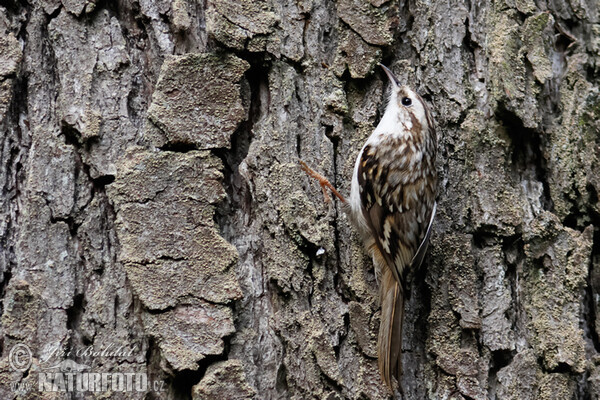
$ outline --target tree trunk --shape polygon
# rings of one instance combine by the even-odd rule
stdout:
[[[172,0],[151,1],[5,0],[0,4],[0,250],[1,331],[0,398],[289,399],[392,399],[378,373],[375,348],[379,317],[377,287],[372,265],[339,202],[325,203],[319,186],[299,169],[299,157],[328,177],[341,193],[348,195],[354,159],[384,110],[388,83],[376,64],[382,61],[429,102],[437,123],[439,188],[438,213],[426,262],[410,282],[404,322],[403,353],[405,399],[600,399],[600,235],[595,227],[600,224],[600,7],[597,0],[400,1]],[[135,373],[148,379],[141,389],[97,388],[95,392],[61,386],[59,380],[75,370],[75,380],[92,373]]]

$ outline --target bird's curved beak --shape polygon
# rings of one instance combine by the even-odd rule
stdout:
[[[380,63],[377,64],[381,67],[383,67],[382,68],[388,77],[390,81],[393,85],[396,88],[400,86],[400,82],[399,81],[396,77],[391,70],[384,65]]]

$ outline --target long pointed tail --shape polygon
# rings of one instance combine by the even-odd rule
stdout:
[[[392,376],[398,380],[402,370],[401,358],[402,336],[402,324],[404,308],[404,295],[402,285],[397,282],[389,268],[383,268],[383,274],[380,286],[381,306],[381,318],[378,341],[378,361],[380,372],[384,381],[390,389],[394,390]]]

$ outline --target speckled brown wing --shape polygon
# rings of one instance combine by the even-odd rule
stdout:
[[[358,177],[363,215],[375,241],[376,248],[387,265],[392,271],[396,280],[403,284],[406,271],[426,234],[435,200],[435,183],[429,174],[422,174],[420,169],[414,172],[410,170],[411,147],[397,143],[381,144],[376,147],[366,146],[363,150],[358,171]],[[393,157],[388,154],[381,154],[386,149],[396,150],[407,149]],[[391,141],[396,139],[386,139]]]

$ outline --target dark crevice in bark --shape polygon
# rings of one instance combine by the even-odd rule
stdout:
[[[159,150],[166,151],[182,153],[186,153],[191,151],[198,150],[198,149],[197,145],[193,143],[183,142],[169,142],[164,145],[158,148],[161,149]]]
[[[412,29],[414,21],[414,16],[410,9],[410,1],[401,1],[397,10],[399,19],[397,28],[394,31],[394,43],[400,43],[404,40],[405,32],[410,32]]]
[[[322,370],[320,375],[325,387],[330,387],[328,388],[338,394],[343,392],[343,387],[335,380],[326,375]]]
[[[504,349],[502,350],[491,351],[491,356],[488,379],[488,384],[490,388],[489,397],[491,399],[496,399],[496,389],[499,385],[497,374],[503,368],[511,364],[511,363],[517,351]]]
[[[164,313],[167,312],[175,310],[177,307],[177,305],[169,305],[158,309],[144,308],[144,312],[145,312],[151,315],[159,315]]]
[[[77,148],[81,148],[83,144],[83,141],[79,132],[75,127],[63,123],[61,127],[61,133],[64,138],[65,144],[73,146]]]
[[[587,370],[580,374],[576,382],[577,386],[577,391],[575,396],[575,400],[592,400],[592,395],[590,391],[589,379],[590,375],[589,371]]]
[[[289,389],[287,381],[287,371],[284,363],[281,363],[277,371],[276,385],[275,388],[277,392],[281,396],[285,396],[289,394]]]
[[[192,389],[201,379],[207,367],[211,363],[219,360],[219,358],[209,356],[202,361],[208,363],[203,369],[195,370],[183,370],[176,373],[171,377],[167,379],[167,384],[170,388],[172,392],[172,398],[175,400],[192,400]]]
[[[249,102],[248,107],[249,111],[247,120],[242,122],[231,137],[231,149],[217,149],[212,152],[223,161],[224,169],[224,178],[223,185],[227,193],[227,198],[218,208],[215,217],[221,233],[224,238],[231,242],[236,235],[235,222],[230,219],[234,217],[236,210],[240,210],[252,216],[251,210],[252,197],[245,178],[240,174],[239,166],[247,156],[253,136],[253,127],[261,115],[261,93],[269,90],[267,81],[268,71],[261,60],[255,60],[250,69],[246,71],[245,78],[248,82],[250,93],[246,95]]]
[[[524,127],[522,120],[511,111],[507,110],[504,105],[500,105],[497,114],[498,120],[502,122],[506,128],[506,132],[511,140],[511,166],[513,175],[518,183],[519,182],[526,179],[541,182],[543,186],[543,195],[541,201],[544,210],[552,211],[553,207],[548,180],[548,172],[547,161],[544,156],[546,147],[544,137],[536,130]]]
[[[302,136],[298,133],[296,136],[296,152],[298,156],[300,159],[302,158],[301,149],[302,142],[301,137]]]
[[[102,175],[104,176],[100,176],[97,178],[92,179],[92,182],[96,190],[99,190],[110,184],[114,182],[116,176],[112,175]]]
[[[511,329],[515,336],[521,337],[525,336],[520,332],[524,317],[520,315],[522,308],[519,289],[521,286],[519,282],[519,271],[525,259],[524,248],[524,243],[521,235],[518,234],[511,237],[504,238],[502,244],[502,252],[506,266],[505,275],[505,279],[509,285],[512,305],[506,312],[507,319],[511,322]]]
[[[343,209],[344,205],[334,197],[332,201],[334,201],[335,214],[330,223],[333,228],[334,236],[335,264],[336,268],[333,272],[333,284],[335,289],[340,295],[340,299],[346,303],[347,303],[351,300],[347,295],[345,288],[342,287],[343,283],[342,277],[340,273],[341,267],[340,231],[339,226],[341,214],[344,212]],[[340,138],[333,134],[333,126],[329,125],[325,125],[325,134],[331,142],[333,147],[333,180],[332,185],[337,188],[338,186],[338,175],[340,175],[338,164],[340,142]]]
[[[412,337],[417,338],[423,338],[427,337],[430,330],[430,326],[428,318],[431,312],[432,302],[432,291],[427,279],[430,275],[429,268],[431,264],[431,256],[427,255],[421,267],[415,271],[405,302],[405,310],[403,330],[403,337],[407,335],[408,329],[412,329]],[[417,380],[409,386],[404,384],[405,393],[413,395],[413,399],[424,397],[426,392],[424,379],[426,375],[425,368],[428,359],[427,344],[423,341],[418,339],[410,344],[410,352],[412,352],[409,360],[408,354],[409,350],[402,348],[403,368],[406,372],[409,369],[416,371],[410,373],[410,377],[415,376]],[[416,317],[410,317],[414,322],[412,325],[408,320],[408,312],[412,312],[416,313]],[[414,307],[408,308],[406,307],[414,305]]]
[[[76,222],[74,218],[70,216],[64,217],[54,217],[50,216],[50,222],[53,223],[61,222],[65,223],[68,227],[70,235],[74,238],[77,236],[77,232],[79,228],[80,224]]]
[[[81,334],[80,327],[83,316],[85,312],[85,301],[83,293],[74,294],[72,306],[66,310],[67,316],[67,328],[71,333],[66,347],[68,356],[67,359],[73,359],[76,361],[81,361],[81,359],[78,355],[77,349],[77,345],[81,344],[89,346],[91,344],[90,340],[86,338]]]
[[[311,21],[310,17],[310,13],[301,13],[300,15],[303,19],[302,42],[303,54],[299,62],[302,62],[307,56],[307,51],[308,45],[306,37],[306,33],[308,29],[308,27]]]
[[[229,336],[223,338],[224,344],[224,349],[222,353],[218,355],[208,355],[200,361],[198,363],[198,370],[188,370],[190,369],[176,371],[166,379],[166,384],[170,389],[173,400],[192,400],[192,388],[198,384],[205,375],[208,368],[213,364],[222,361],[226,361],[229,350],[231,337]]]
[[[239,168],[247,157],[254,135],[254,125],[261,117],[264,108],[268,107],[269,95],[269,86],[268,77],[270,66],[262,54],[237,54],[251,64],[250,68],[246,71],[242,88],[242,100],[249,111],[247,119],[241,123],[231,137],[231,147],[227,149],[215,149],[211,152],[223,162],[223,184],[227,197],[217,207],[214,216],[215,222],[222,237],[236,247],[239,255],[238,265],[245,263],[248,259],[252,260],[252,270],[243,272],[258,275],[256,269],[260,269],[260,282],[253,283],[261,288],[260,293],[265,294],[274,290],[274,282],[267,282],[262,261],[262,250],[260,246],[247,246],[250,241],[248,228],[253,222],[255,208],[247,176]],[[241,284],[245,297],[230,305],[236,318],[234,322],[237,332],[251,324],[251,328],[260,331],[256,322],[237,317],[246,313],[256,314],[256,310],[265,307],[261,303],[264,299],[253,295],[253,288],[246,288]],[[224,352],[218,356],[210,356],[201,361],[198,372],[187,377],[184,384],[191,393],[192,386],[200,381],[211,364],[228,359],[232,340],[237,333],[224,339]],[[253,361],[261,368],[262,355],[253,357]],[[254,386],[261,383],[250,380],[249,385]],[[258,371],[259,375],[265,371]]]
[[[581,208],[587,208],[588,201],[584,204],[579,203],[584,198],[574,183],[571,187],[576,199],[571,204],[569,210],[569,214],[564,217],[562,221],[563,225],[579,232],[583,232],[586,227],[589,223],[591,218],[589,214],[581,210]]]
[[[147,109],[147,105],[144,99],[143,92],[143,83],[141,75],[137,74],[133,76],[131,83],[131,89],[127,96],[127,114],[132,124],[138,129],[142,129],[145,122],[145,109]],[[123,34],[129,44],[128,37],[129,34],[126,28],[123,28]]]
[[[13,269],[17,264],[15,252],[15,245],[20,214],[18,199],[21,195],[21,187],[26,178],[23,167],[27,161],[28,153],[31,143],[29,133],[29,123],[27,119],[28,107],[28,78],[22,71],[14,80],[12,87],[13,97],[9,107],[9,112],[5,120],[0,122],[0,160],[3,156],[4,148],[11,149],[6,153],[7,157],[4,161],[3,170],[0,176],[4,175],[5,181],[0,183],[0,207],[5,219],[4,232],[0,232],[0,255],[3,259],[0,263],[0,299],[5,299],[6,290],[12,276]],[[4,301],[0,301],[0,315],[4,310]],[[22,29],[25,30],[25,23]]]
[[[21,11],[22,8],[27,8],[28,4],[26,0],[4,0],[1,5],[7,9],[10,12],[17,14]]]
[[[480,48],[479,44],[473,40],[470,27],[470,21],[469,16],[466,16],[465,23],[465,35],[462,42],[463,44],[463,48],[467,50],[469,54],[469,67],[471,68],[471,72],[475,75],[475,53],[476,49]],[[472,4],[469,4],[467,8],[469,11],[472,7]]]
[[[161,352],[155,340],[151,336],[148,339],[148,344],[145,357],[145,365],[147,366],[148,376],[148,381],[153,382],[162,381],[166,386],[166,377],[160,365],[162,360]],[[145,400],[156,400],[164,398],[162,393],[151,391],[146,394]],[[169,386],[160,389],[169,389]],[[139,312],[134,314],[139,315]]]
[[[5,270],[2,274],[2,281],[0,281],[0,299],[2,299],[0,302],[0,315],[3,313],[4,309],[4,303],[3,299],[7,298],[6,297],[6,288],[7,288],[11,278],[12,278],[12,275],[10,270]],[[0,340],[0,353],[1,355],[3,351],[2,346],[3,342],[4,341]]]
[[[543,370],[547,372],[566,374],[573,374],[573,370],[571,366],[568,364],[563,362],[559,362],[555,367],[551,368],[544,368],[544,361],[542,358],[538,358],[538,364],[540,364],[541,365]]]
[[[593,359],[598,353],[600,346],[598,335],[595,328],[596,320],[594,295],[594,291],[591,284],[594,266],[594,255],[592,255],[589,267],[588,280],[588,285],[583,289],[581,313],[580,318],[580,326],[584,333],[586,352],[586,359]],[[576,400],[591,400],[591,394],[588,379],[590,376],[590,371],[587,367],[579,376],[576,381],[577,387]]]
[[[74,147],[75,161],[76,168],[75,171],[74,181],[78,183],[78,177],[81,171],[84,173],[87,179],[91,184],[90,190],[92,191],[90,201],[93,200],[94,196],[97,192],[103,192],[106,185],[113,183],[115,179],[115,175],[103,175],[93,178],[91,172],[91,166],[84,161],[84,155],[89,152],[91,146],[98,139],[94,138],[83,140],[78,130],[74,127],[64,124],[61,126],[61,133],[63,136],[66,144]],[[77,195],[77,191],[83,189],[76,185],[75,197]]]

